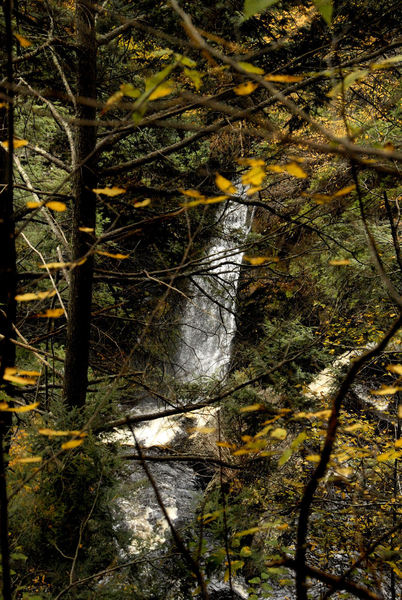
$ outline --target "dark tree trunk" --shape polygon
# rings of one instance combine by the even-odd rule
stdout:
[[[16,293],[16,267],[15,234],[13,211],[13,156],[14,118],[13,103],[14,99],[13,82],[11,1],[7,0],[3,4],[3,9],[5,28],[5,43],[7,71],[6,76],[6,85],[0,89],[1,95],[0,101],[4,104],[0,109],[0,141],[8,143],[8,151],[1,145],[0,150],[0,333],[2,337],[0,341],[0,382],[2,388],[9,392],[3,378],[6,369],[15,365],[15,347],[11,342],[16,311],[15,297]],[[3,452],[7,453],[9,445],[9,432],[11,425],[11,412],[0,411],[0,542],[2,577],[2,596],[4,600],[11,600],[12,594],[10,571],[10,557],[8,525],[8,504],[6,480],[6,472],[7,462]]]
[[[96,160],[95,156],[88,157],[93,153],[96,142],[96,127],[84,123],[96,120],[96,108],[85,101],[96,99],[96,65],[97,53],[95,29],[95,8],[90,0],[76,0],[77,76],[78,105],[76,117],[83,122],[78,124],[76,135],[77,165],[74,182],[74,198],[72,244],[72,257],[74,262],[85,256],[90,247],[91,237],[79,229],[83,227],[95,228],[96,212],[96,196],[91,190],[96,187],[96,176],[95,172]],[[63,395],[68,406],[81,406],[85,404],[87,386],[93,271],[93,255],[86,257],[85,262],[72,270],[71,277],[64,386]]]

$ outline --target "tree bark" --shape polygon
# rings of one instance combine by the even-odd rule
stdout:
[[[79,120],[76,132],[77,165],[73,165],[76,170],[74,178],[74,196],[72,242],[72,260],[78,262],[89,252],[91,237],[79,228],[95,228],[96,220],[96,197],[92,190],[96,185],[96,159],[93,153],[96,143],[96,127],[84,122],[94,122],[96,118],[96,108],[85,103],[86,99],[96,100],[96,70],[97,50],[95,28],[95,5],[89,0],[77,0],[75,5],[76,15],[77,65],[77,116]],[[72,269],[70,291],[64,385],[63,396],[68,406],[84,406],[86,397],[89,350],[93,271],[93,255],[88,255],[84,263]]]
[[[14,103],[12,49],[13,45],[11,11],[11,0],[6,0],[3,4],[3,10],[5,27],[6,69],[6,85],[0,89],[2,105],[0,109],[0,141],[8,143],[8,151],[0,145],[0,333],[4,336],[0,344],[0,379],[1,387],[11,393],[3,379],[6,369],[15,365],[15,347],[11,341],[16,312],[16,266],[15,233],[13,210],[13,173]],[[12,594],[8,521],[8,504],[6,478],[7,461],[3,452],[8,452],[9,442],[9,433],[12,421],[10,412],[0,411],[0,544],[2,575],[2,599],[11,600]]]

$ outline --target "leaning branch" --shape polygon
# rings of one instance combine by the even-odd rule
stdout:
[[[353,362],[340,387],[333,401],[333,405],[327,428],[326,438],[320,456],[320,460],[307,485],[300,503],[300,509],[298,522],[296,552],[295,556],[296,588],[297,600],[307,600],[306,577],[308,575],[306,563],[306,545],[311,507],[319,482],[326,472],[333,450],[343,401],[360,369],[370,360],[381,353],[402,325],[402,316],[401,314],[380,342],[373,348],[365,352]]]

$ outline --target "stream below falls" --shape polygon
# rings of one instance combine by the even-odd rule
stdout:
[[[227,372],[231,355],[231,347],[236,330],[235,308],[243,251],[239,250],[249,231],[251,218],[249,207],[229,201],[217,210],[216,221],[219,233],[212,238],[204,256],[201,267],[206,274],[194,276],[190,284],[182,314],[180,342],[175,359],[175,377],[184,383],[210,381],[215,377],[224,378]],[[128,555],[136,555],[145,547],[153,549],[170,537],[169,526],[157,502],[154,491],[147,481],[144,471],[139,464],[133,464],[130,470],[130,485],[133,491],[133,496],[118,499],[118,507],[124,518],[124,527],[129,530],[132,537]],[[193,520],[196,508],[201,499],[202,487],[198,474],[190,463],[170,462],[152,462],[147,465],[156,482],[166,510],[175,527],[180,530]],[[157,446],[181,447],[185,439],[189,448],[189,427],[200,427],[216,418],[218,408],[210,407],[181,416],[156,419],[135,427],[135,435],[142,448],[146,450],[152,448],[153,454],[158,453]],[[134,414],[152,413],[166,409],[164,404],[150,396],[136,407]],[[227,584],[211,584],[210,592],[213,599],[226,598]],[[114,440],[118,439],[126,446],[134,446],[132,435],[126,430],[113,435]],[[246,189],[238,185],[238,197],[246,197]],[[238,598],[247,598],[247,594],[239,590]],[[194,433],[191,437],[199,437]]]

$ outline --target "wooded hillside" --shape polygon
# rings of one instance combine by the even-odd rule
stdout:
[[[276,0],[178,1],[2,0],[0,60],[0,527],[2,600],[96,599],[182,600],[352,598],[397,600],[402,591],[401,390],[402,259],[401,244],[401,24],[399,3],[393,0]]]

